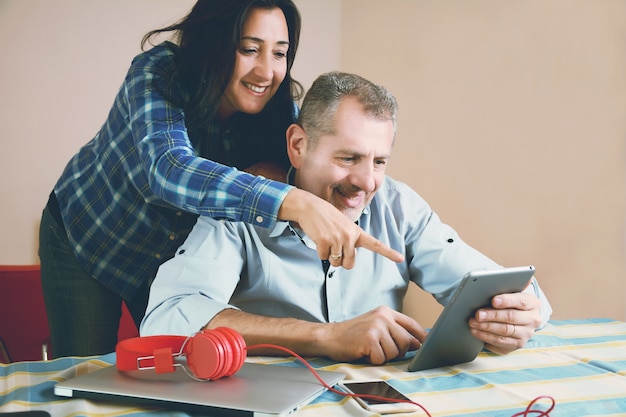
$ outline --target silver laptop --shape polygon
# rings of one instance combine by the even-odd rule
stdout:
[[[193,379],[179,366],[174,373],[164,374],[157,374],[152,371],[118,371],[116,367],[112,366],[55,384],[54,393],[59,396],[96,399],[118,402],[161,406],[182,411],[206,413],[217,416],[286,416],[313,400],[325,391],[324,387],[307,368],[246,363],[235,375],[213,381],[201,382]],[[322,379],[331,387],[345,377],[343,373],[328,371],[317,371]]]

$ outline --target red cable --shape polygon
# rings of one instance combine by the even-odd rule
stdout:
[[[347,393],[336,389],[330,386],[322,379],[314,368],[301,356],[287,348],[278,345],[268,344],[258,344],[247,347],[248,350],[264,348],[277,349],[287,353],[295,357],[305,365],[315,377],[327,390],[345,397],[356,397],[394,403],[407,403],[415,405],[424,411],[428,417],[433,417],[425,407],[418,403],[410,400],[394,399],[372,395]],[[549,417],[549,413],[555,408],[555,401],[553,397],[545,395],[541,395],[532,400],[524,411],[515,414],[510,417],[528,417],[532,413],[538,414],[538,417]],[[548,410],[533,410],[532,408],[540,399],[549,399],[552,403]]]
[[[531,413],[538,414],[538,417],[549,417],[549,413],[554,409],[556,404],[554,398],[550,396],[546,395],[540,395],[531,401],[525,410],[521,412],[516,413],[511,417],[528,417]],[[549,408],[545,411],[539,410],[532,410],[531,407],[537,403],[540,399],[546,399],[550,400],[551,404]]]

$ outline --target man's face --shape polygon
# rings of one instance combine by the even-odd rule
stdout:
[[[335,117],[336,131],[334,135],[320,137],[315,145],[307,144],[306,134],[298,127],[299,132],[289,131],[288,138],[301,134],[304,138],[300,143],[300,149],[295,151],[291,147],[297,145],[297,141],[290,140],[289,144],[291,161],[296,170],[295,185],[314,194],[331,203],[352,220],[356,221],[371,200],[383,181],[386,167],[390,157],[394,134],[393,121],[378,120],[366,115],[361,106],[354,98],[346,98],[340,103]]]

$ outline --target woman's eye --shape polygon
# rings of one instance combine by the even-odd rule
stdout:
[[[258,51],[254,48],[240,48],[240,52],[243,54],[247,55],[251,55],[257,52]]]
[[[282,51],[278,51],[274,53],[277,58],[285,58],[287,57],[287,53]]]

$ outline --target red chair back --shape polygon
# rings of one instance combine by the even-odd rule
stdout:
[[[7,354],[10,361],[40,360],[44,359],[42,349],[50,349],[50,335],[41,284],[40,269],[39,265],[2,265],[0,269],[0,336]]]
[[[138,337],[139,333],[134,321],[126,305],[126,303],[122,303],[122,314],[118,331],[118,342],[129,338]]]
[[[0,265],[0,363],[49,359],[53,358],[53,349],[50,345],[50,336],[41,283],[40,265]],[[124,302],[117,336],[119,341],[139,335],[137,328]],[[47,350],[48,358],[43,354],[43,350]]]

